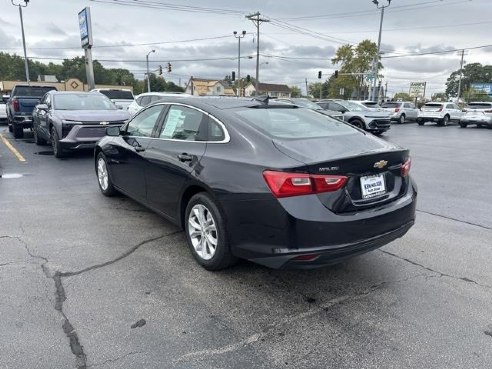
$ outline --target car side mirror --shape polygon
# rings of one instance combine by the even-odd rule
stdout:
[[[41,110],[45,111],[49,110],[49,107],[45,104],[39,104],[35,107],[39,110]]]
[[[117,137],[118,136],[122,133],[121,132],[120,126],[111,126],[106,128],[106,135],[109,136]]]

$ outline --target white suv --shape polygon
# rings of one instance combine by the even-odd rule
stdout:
[[[437,125],[442,126],[447,126],[449,122],[459,122],[463,114],[462,110],[453,102],[428,102],[421,107],[417,121],[419,125],[424,125],[424,123],[429,121],[433,122],[437,122]]]

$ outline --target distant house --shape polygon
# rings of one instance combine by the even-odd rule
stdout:
[[[259,83],[258,86],[259,91],[257,94],[255,86],[253,83],[249,83],[245,88],[245,96],[252,96],[267,95],[271,97],[284,97],[291,98],[291,90],[287,85],[279,84]]]
[[[226,82],[218,80],[213,80],[197,78],[191,77],[186,86],[185,93],[196,96],[235,96],[235,92]]]
[[[37,81],[40,82],[46,82],[57,83],[59,82],[55,75],[38,75]]]

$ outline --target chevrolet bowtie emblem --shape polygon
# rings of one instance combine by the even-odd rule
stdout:
[[[385,160],[381,160],[375,163],[374,164],[374,168],[378,168],[381,169],[385,167],[388,163],[389,162]]]
[[[103,125],[109,125],[109,122],[107,121],[102,121],[98,124]]]

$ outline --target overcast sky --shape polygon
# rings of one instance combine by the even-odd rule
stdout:
[[[123,67],[131,70],[137,78],[144,78],[146,53],[155,48],[155,53],[150,55],[150,69],[172,62],[172,73],[165,73],[165,78],[184,85],[190,76],[221,79],[237,67],[238,41],[233,35],[233,31],[248,31],[241,43],[241,74],[255,75],[255,60],[246,57],[256,55],[256,26],[244,16],[259,11],[269,22],[260,26],[260,81],[296,85],[305,90],[305,78],[310,83],[317,81],[317,71],[321,69],[327,78],[336,68],[329,62],[339,46],[345,43],[356,44],[365,38],[377,42],[380,12],[370,0],[306,0],[302,1],[270,0],[178,0],[30,0],[28,7],[23,10],[28,57],[42,61],[60,63],[61,59],[84,55],[80,43],[77,13],[88,5],[91,9],[94,40],[93,58],[100,60],[105,67]],[[382,37],[384,83],[388,83],[389,96],[399,92],[407,92],[411,81],[427,81],[427,95],[445,90],[445,80],[451,72],[459,68],[461,52],[418,56],[408,56],[414,54],[468,48],[465,55],[466,63],[492,64],[492,48],[474,48],[491,44],[492,0],[393,0],[385,12]],[[0,0],[0,51],[22,54],[19,13],[9,0]],[[380,0],[380,4],[387,5],[387,0]],[[134,6],[117,5],[127,2]]]

